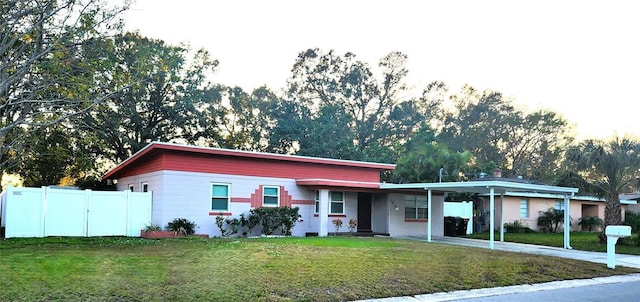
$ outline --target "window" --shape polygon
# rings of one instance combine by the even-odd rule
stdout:
[[[230,184],[225,184],[216,183],[212,184],[211,203],[211,211],[229,211],[229,200]]]
[[[319,191],[315,191],[315,212],[313,213],[318,214],[319,212]]]
[[[563,211],[564,209],[564,201],[555,201],[554,209],[559,210]]]
[[[520,218],[528,218],[529,216],[529,200],[526,199],[522,199],[520,202]]]
[[[141,188],[142,192],[148,192],[148,184],[147,182],[143,182],[142,184],[141,182]]]
[[[428,217],[428,204],[426,196],[416,195],[405,195],[405,219],[421,219],[426,220]]]
[[[342,192],[330,192],[330,195],[329,214],[344,214],[344,193]]]
[[[278,206],[279,204],[279,187],[264,186],[263,189],[263,205],[266,206]]]
[[[134,185],[132,184],[128,184],[128,190],[132,192],[134,192]]]

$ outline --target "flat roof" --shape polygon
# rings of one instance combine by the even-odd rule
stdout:
[[[508,192],[528,192],[552,194],[574,194],[578,192],[578,188],[564,187],[506,181],[494,180],[488,181],[449,182],[433,183],[420,183],[398,184],[392,184],[382,183],[380,189],[420,189],[445,192],[474,193],[488,193],[490,189],[494,189],[495,194],[504,194]]]

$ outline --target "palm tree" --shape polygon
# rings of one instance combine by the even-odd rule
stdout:
[[[539,216],[537,221],[537,225],[542,227],[547,230],[554,233],[557,231],[559,224],[564,222],[564,211],[553,208],[550,208],[546,211],[539,211]]]
[[[603,220],[601,219],[597,216],[586,216],[579,219],[578,225],[580,225],[583,227],[587,228],[590,233],[594,227],[598,227],[603,225]]]
[[[634,187],[640,187],[640,141],[636,138],[626,136],[622,138],[617,137],[607,142],[599,140],[585,140],[577,146],[568,150],[567,157],[571,169],[577,172],[579,177],[586,182],[586,188],[592,193],[604,198],[606,203],[604,222],[604,227],[611,225],[618,225],[622,223],[622,217],[619,194],[632,191]]]

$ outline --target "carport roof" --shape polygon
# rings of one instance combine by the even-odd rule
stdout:
[[[507,192],[530,192],[556,194],[574,194],[578,192],[578,188],[564,187],[536,184],[498,180],[489,180],[485,181],[452,182],[430,183],[389,184],[385,183],[381,184],[380,189],[419,189],[446,192],[488,193],[493,187],[495,194],[504,194]]]

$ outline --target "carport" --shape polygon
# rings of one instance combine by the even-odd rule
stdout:
[[[577,188],[564,187],[534,184],[501,180],[475,180],[477,181],[459,182],[423,183],[397,184],[381,184],[380,189],[398,190],[396,191],[421,189],[426,190],[428,206],[427,241],[431,243],[432,231],[432,196],[433,192],[451,193],[469,193],[488,194],[490,199],[490,248],[494,250],[495,210],[495,196],[498,195],[500,204],[502,209],[503,203],[503,195],[507,192],[528,192],[552,194],[560,195],[564,197],[564,222],[570,221],[570,199],[578,192]],[[570,223],[564,223],[564,249],[571,249],[570,242]],[[502,210],[500,220],[500,241],[504,241],[504,210]]]

